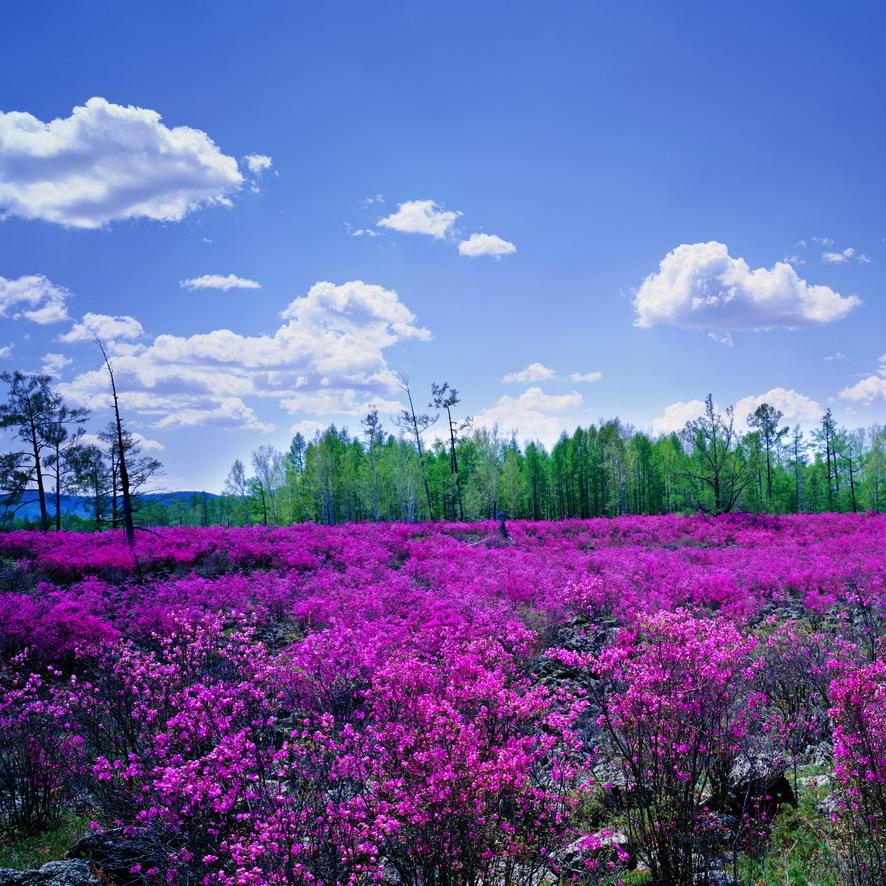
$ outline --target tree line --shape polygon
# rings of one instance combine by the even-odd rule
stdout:
[[[231,467],[220,496],[203,493],[147,502],[141,494],[162,466],[141,450],[137,437],[128,431],[115,399],[114,417],[103,432],[91,437],[83,431],[89,412],[67,407],[47,376],[15,373],[0,376],[9,388],[6,402],[0,405],[0,423],[23,445],[0,457],[0,525],[14,525],[19,507],[36,496],[40,509],[39,528],[63,528],[62,494],[81,495],[89,516],[64,518],[66,527],[96,530],[127,527],[127,497],[131,523],[146,525],[227,525],[444,520],[587,518],[631,514],[759,512],[782,513],[883,510],[886,487],[886,428],[850,429],[839,426],[829,408],[813,431],[784,425],[782,412],[766,402],[748,416],[736,416],[733,409],[718,410],[709,394],[703,414],[677,432],[653,437],[616,418],[565,432],[550,450],[537,441],[520,444],[516,434],[471,425],[471,418],[460,415],[459,392],[447,383],[432,384],[426,408],[405,377],[402,381],[404,407],[387,428],[374,408],[362,419],[358,434],[332,424],[309,440],[297,433],[286,452],[264,444]],[[113,395],[113,365],[104,353]]]
[[[470,420],[457,418],[458,392],[446,384],[431,386],[430,413],[417,411],[410,385],[404,384],[406,407],[386,431],[375,409],[363,418],[359,435],[331,425],[308,441],[298,433],[285,453],[267,445],[254,450],[248,464],[238,459],[228,473],[223,496],[179,511],[179,522],[196,522],[195,518],[237,525],[260,523],[276,525],[307,521],[331,524],[359,521],[480,520],[502,517],[540,520],[681,512],[715,514],[739,511],[782,513],[882,510],[886,501],[886,428],[850,429],[840,427],[828,408],[812,432],[783,424],[783,412],[764,402],[748,416],[736,416],[733,409],[718,410],[709,394],[703,415],[673,433],[651,437],[616,418],[564,433],[549,452],[540,442],[519,443],[516,435],[470,426]],[[443,431],[425,440],[438,417]]]

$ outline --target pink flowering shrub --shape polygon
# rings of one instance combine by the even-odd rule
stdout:
[[[422,525],[166,528],[139,535],[132,550],[120,534],[14,533],[0,535],[7,587],[0,589],[0,815],[13,830],[34,832],[50,824],[73,798],[92,804],[100,827],[118,827],[146,848],[129,873],[141,883],[219,883],[225,886],[366,884],[380,880],[412,886],[468,886],[500,880],[513,885],[614,882],[623,863],[645,861],[660,881],[682,885],[728,850],[765,834],[767,808],[750,781],[736,812],[734,769],[765,752],[781,771],[830,734],[825,710],[830,703],[846,822],[882,822],[864,811],[876,784],[854,738],[876,721],[874,701],[837,701],[838,686],[854,674],[881,681],[883,603],[886,599],[886,518],[870,514],[787,517],[644,517],[509,525],[510,543],[486,544],[496,526]],[[613,809],[626,823],[608,827]]]
[[[835,772],[841,799],[839,816],[845,828],[845,839],[848,859],[847,874],[849,882],[869,886],[881,883],[886,864],[886,662],[879,660],[867,664],[856,665],[833,662],[836,676],[830,686],[831,707],[829,712],[833,725]]]
[[[711,825],[706,799],[724,794],[731,765],[746,745],[747,734],[755,729],[763,699],[750,689],[756,666],[752,657],[756,643],[726,620],[697,619],[684,610],[671,613],[664,612],[641,619],[635,628],[623,630],[598,656],[584,656],[559,649],[549,653],[564,663],[591,672],[590,694],[600,711],[598,719],[602,741],[622,772],[627,799],[626,819],[630,835],[657,882],[679,885],[692,883],[694,874],[705,872],[697,858],[698,849]]]

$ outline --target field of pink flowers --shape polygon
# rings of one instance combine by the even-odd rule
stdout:
[[[848,883],[880,884],[886,861],[886,645],[882,639],[886,584],[886,517],[875,515],[652,517],[512,524],[505,539],[495,525],[453,524],[160,529],[140,532],[133,550],[120,534],[10,533],[0,536],[0,828],[10,839],[52,827],[73,809],[93,819],[93,831],[73,849],[110,883],[265,884],[404,884],[412,886],[618,882],[628,870],[657,884],[736,882],[766,847],[773,820],[804,791],[802,773],[815,766],[829,786],[822,820]]]

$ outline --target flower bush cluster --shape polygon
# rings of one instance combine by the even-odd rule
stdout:
[[[835,814],[850,851],[868,871],[881,860],[886,729],[882,618],[886,589],[886,518],[870,515],[820,515],[813,517],[666,517],[512,524],[504,541],[493,526],[455,524],[161,529],[139,535],[134,549],[119,535],[9,533],[0,537],[0,827],[24,835],[52,825],[68,805],[91,809],[98,829],[117,828],[141,851],[126,860],[127,877],[141,883],[218,883],[230,886],[397,883],[415,886],[616,882],[622,866],[643,864],[659,882],[683,886],[710,875],[725,853],[764,843],[773,805],[766,779],[752,774],[763,756],[777,772],[794,769],[810,747],[833,741],[840,804]]]

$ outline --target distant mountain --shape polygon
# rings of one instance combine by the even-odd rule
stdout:
[[[179,491],[147,493],[139,498],[143,500],[168,506],[177,502],[188,503],[192,498],[204,495],[211,499],[220,497],[213,493],[183,490]],[[63,516],[77,516],[87,518],[91,516],[86,498],[78,495],[61,495],[61,508]],[[40,514],[38,494],[35,490],[29,490],[25,495],[24,504],[17,510],[16,518],[22,520],[39,520]],[[47,494],[47,506],[51,516],[55,515],[55,502],[53,494]]]

